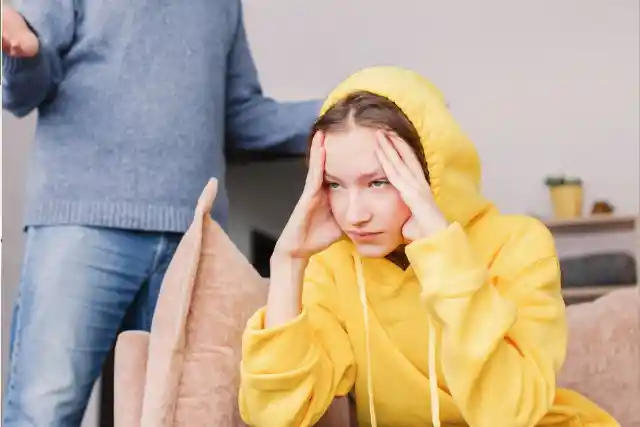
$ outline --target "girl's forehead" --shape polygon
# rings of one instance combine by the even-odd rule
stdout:
[[[325,146],[327,157],[342,158],[346,155],[354,156],[351,160],[356,160],[356,157],[371,155],[375,156],[376,141],[375,136],[375,130],[367,128],[357,127],[342,132],[328,133],[325,137]]]
[[[369,175],[378,173],[382,170],[376,155],[376,149],[377,143],[375,139],[375,130],[360,128],[356,128],[353,130],[332,134],[328,134],[325,138],[326,159],[325,164],[325,170],[328,175],[340,178],[355,178],[364,175]]]

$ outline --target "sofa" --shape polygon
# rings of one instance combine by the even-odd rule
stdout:
[[[150,332],[128,331],[120,334],[116,345],[114,389],[114,427],[244,427],[239,415],[237,401],[242,332],[249,316],[265,302],[268,282],[261,278],[224,232],[210,217],[210,211],[217,189],[217,182],[213,180],[206,186],[198,203],[192,224],[182,240],[170,265],[164,281]],[[625,427],[640,427],[640,410],[636,409],[640,390],[640,294],[638,288],[612,292],[594,301],[572,305],[567,308],[570,336],[566,361],[558,379],[559,385],[581,392],[608,411]],[[352,427],[356,425],[354,408],[347,397],[336,398],[318,426],[324,427]]]

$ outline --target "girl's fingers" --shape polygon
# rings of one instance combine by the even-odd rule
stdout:
[[[377,146],[376,153],[387,175],[391,174],[398,179],[399,173],[397,166],[389,157],[388,150],[388,142],[386,139],[386,135],[381,131],[376,132],[376,140]],[[390,179],[392,178],[388,176]]]
[[[398,179],[397,173],[393,165],[390,163],[385,154],[380,147],[376,147],[376,155],[379,161],[386,176],[389,180],[392,185],[397,187],[399,178]]]
[[[399,192],[403,193],[407,191],[407,186],[406,182],[399,174],[397,170],[381,147],[376,147],[376,155],[383,169],[383,170],[389,181]]]
[[[320,189],[324,180],[324,165],[325,161],[324,138],[324,134],[321,132],[317,132],[313,137],[310,150],[309,163],[309,168],[305,186],[310,192],[314,193]]]
[[[384,132],[378,132],[378,144],[388,161],[394,168],[397,176],[402,179],[408,184],[415,180],[411,171],[404,161],[403,161],[398,152],[389,138]]]
[[[424,180],[424,172],[415,152],[411,148],[408,143],[398,136],[392,133],[389,137],[403,161],[407,166],[412,173],[415,178],[420,180]]]

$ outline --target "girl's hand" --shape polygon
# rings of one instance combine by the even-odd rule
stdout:
[[[324,186],[325,162],[324,134],[318,131],[313,138],[310,153],[310,163],[305,185],[303,192],[275,247],[273,256],[298,259],[306,259],[328,247],[342,236],[342,231],[335,220],[330,209],[327,193]]]
[[[403,236],[408,243],[430,236],[446,228],[448,224],[444,216],[436,204],[433,194],[418,160],[414,152],[406,142],[394,134],[390,134],[380,131],[377,135],[377,156],[389,181],[399,192],[402,198],[409,208],[412,214],[403,227]]]

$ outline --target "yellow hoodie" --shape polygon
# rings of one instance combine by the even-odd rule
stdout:
[[[437,235],[411,243],[405,248],[411,266],[405,271],[385,259],[360,258],[349,241],[340,241],[311,259],[305,275],[302,314],[285,325],[264,329],[264,308],[249,320],[243,340],[242,376],[239,403],[243,420],[253,427],[309,427],[317,422],[334,398],[355,391],[359,425],[383,427],[450,426],[494,427],[555,426],[619,426],[616,421],[590,401],[574,392],[556,388],[555,379],[565,357],[567,331],[558,264],[553,238],[543,224],[529,217],[502,214],[479,193],[480,165],[475,149],[452,118],[439,91],[415,72],[393,67],[373,67],[352,75],[332,92],[324,104],[323,112],[351,91],[366,90],[389,98],[402,109],[421,135],[436,201],[451,225]]]

